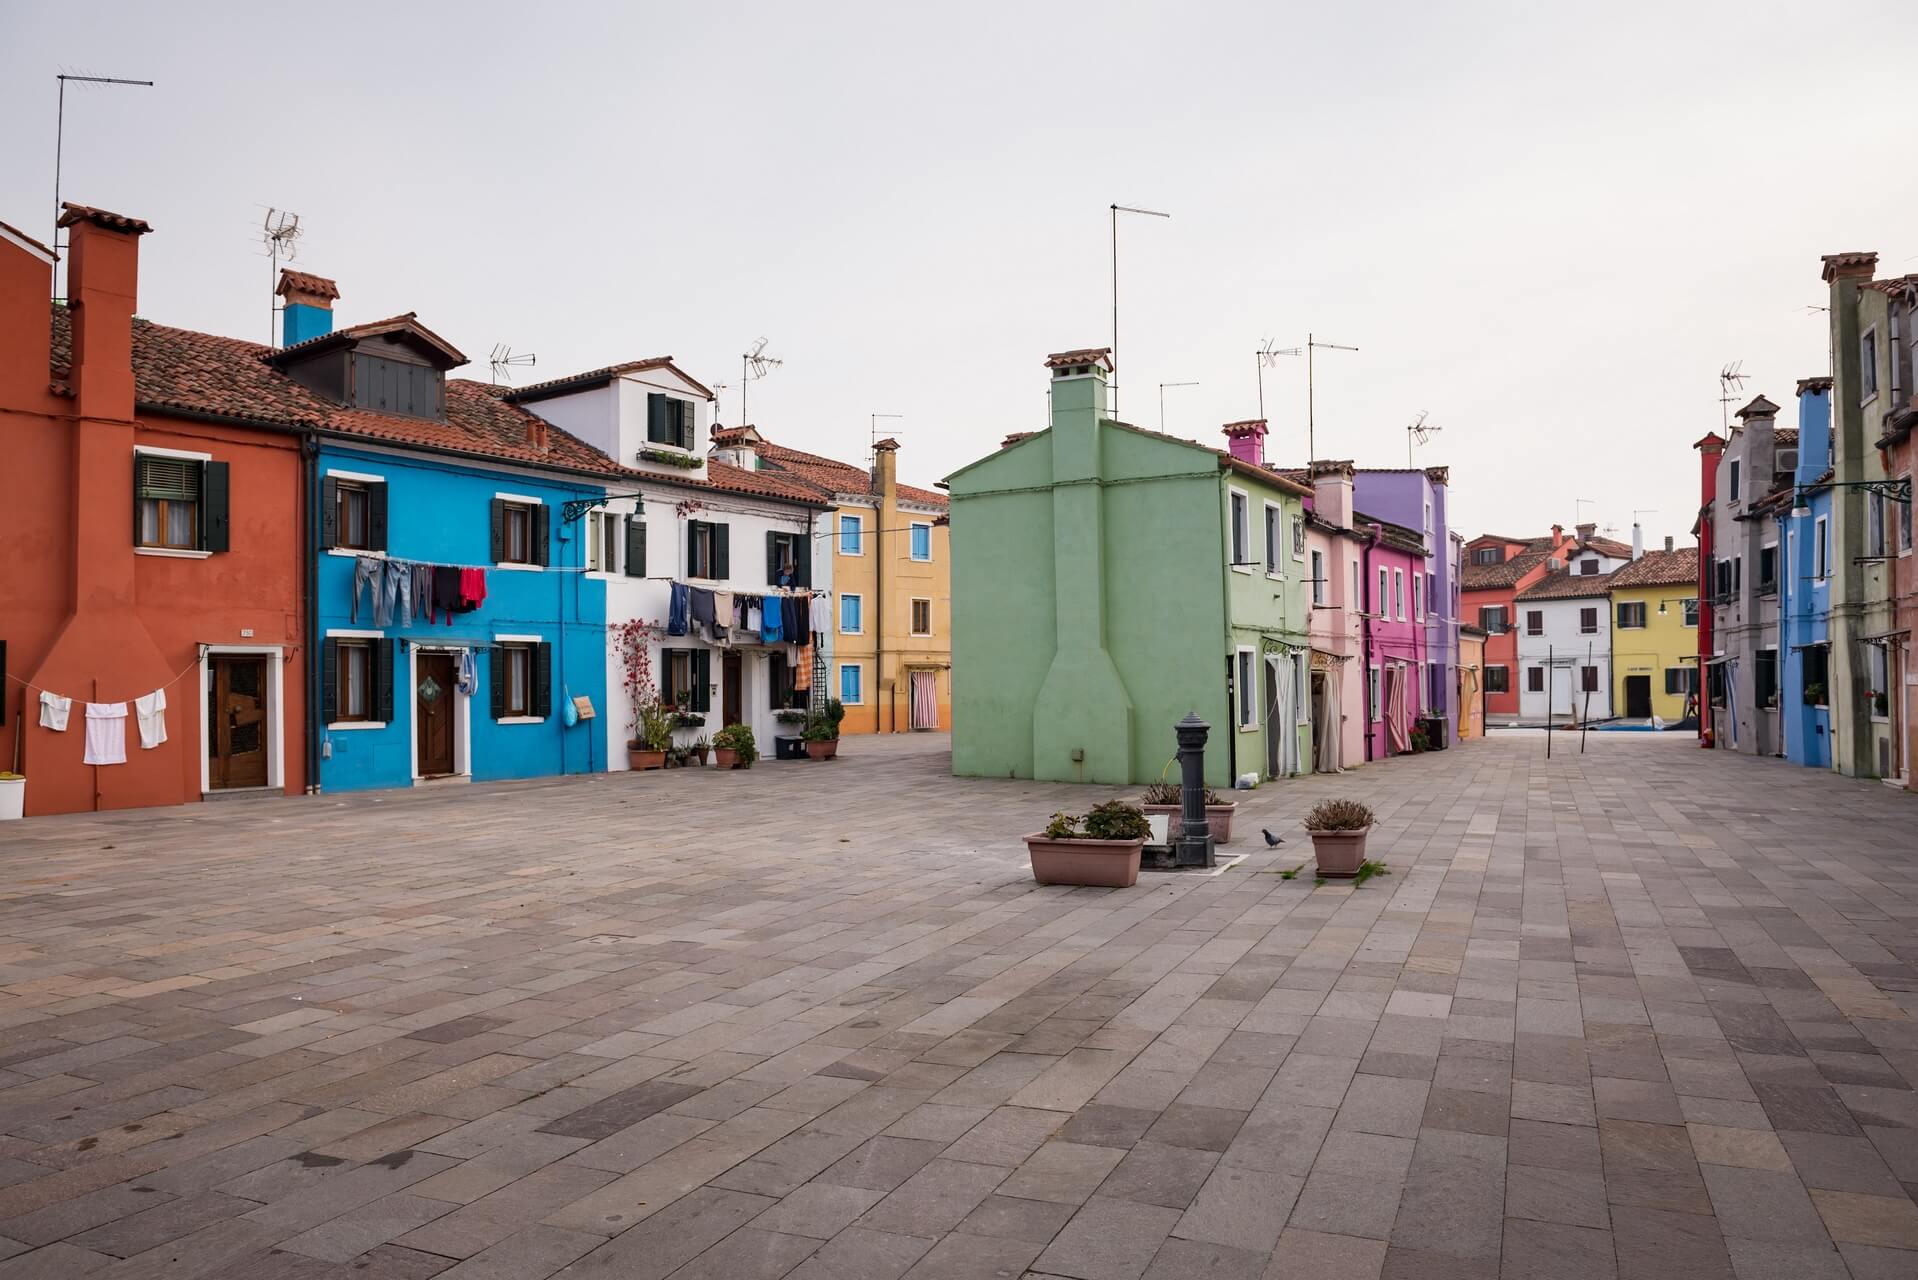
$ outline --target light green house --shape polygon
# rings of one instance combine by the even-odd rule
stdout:
[[[1309,769],[1310,728],[1304,695],[1309,658],[1303,487],[1262,465],[1263,421],[1230,425],[1231,453],[1112,421],[1106,416],[1110,354],[1101,348],[1051,355],[1051,427],[1007,440],[1005,447],[949,476],[953,635],[953,766],[955,774],[1123,784],[1158,780],[1175,750],[1173,725],[1193,711],[1212,726],[1205,765],[1208,783],[1223,788],[1237,775],[1282,776]]]

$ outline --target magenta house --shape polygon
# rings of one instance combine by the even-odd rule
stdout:
[[[1454,538],[1450,536],[1447,506],[1448,468],[1357,468],[1355,475],[1355,505],[1410,532],[1423,546],[1416,587],[1409,587],[1408,616],[1423,632],[1422,656],[1412,674],[1422,705],[1449,726],[1456,724],[1459,590]]]
[[[1367,760],[1378,760],[1410,751],[1416,721],[1429,710],[1439,715],[1443,704],[1430,698],[1428,673],[1434,664],[1428,619],[1427,544],[1413,529],[1356,512],[1353,525],[1368,539],[1360,554],[1365,607],[1361,626],[1366,676]]]

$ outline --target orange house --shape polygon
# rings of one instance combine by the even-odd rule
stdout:
[[[1555,524],[1549,537],[1517,538],[1487,534],[1467,542],[1461,574],[1461,622],[1474,624],[1485,631],[1480,686],[1483,691],[1483,725],[1517,721],[1520,709],[1515,602],[1518,592],[1542,579],[1577,539]]]
[[[6,677],[0,703],[0,769],[24,772],[28,815],[182,803],[222,790],[301,791],[305,783],[302,578],[304,534],[302,434],[218,414],[169,409],[168,387],[180,377],[143,340],[157,327],[135,319],[141,220],[69,204],[59,223],[68,232],[68,300],[51,304],[53,252],[0,223],[0,449],[9,479],[4,521],[10,552],[0,564],[0,658]],[[88,704],[124,705],[126,718],[106,717],[105,753],[116,727],[123,734],[125,763],[86,763]],[[164,740],[147,748],[134,699],[163,691]],[[42,692],[70,699],[64,732],[42,726]]]

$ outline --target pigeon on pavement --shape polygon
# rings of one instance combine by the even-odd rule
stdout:
[[[1262,834],[1268,847],[1276,847],[1284,842],[1283,837],[1277,836],[1268,829],[1262,829]]]

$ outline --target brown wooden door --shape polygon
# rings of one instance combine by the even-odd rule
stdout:
[[[214,790],[266,786],[268,778],[267,755],[266,658],[246,656],[214,656],[209,659],[211,668],[208,715],[209,786]]]
[[[455,772],[454,732],[456,671],[454,654],[421,651],[416,656],[415,714],[418,743],[418,770],[421,777],[447,776]]]
[[[723,657],[722,668],[723,691],[722,696],[722,725],[729,725],[742,723],[742,701],[743,667],[741,654],[729,650]]]

